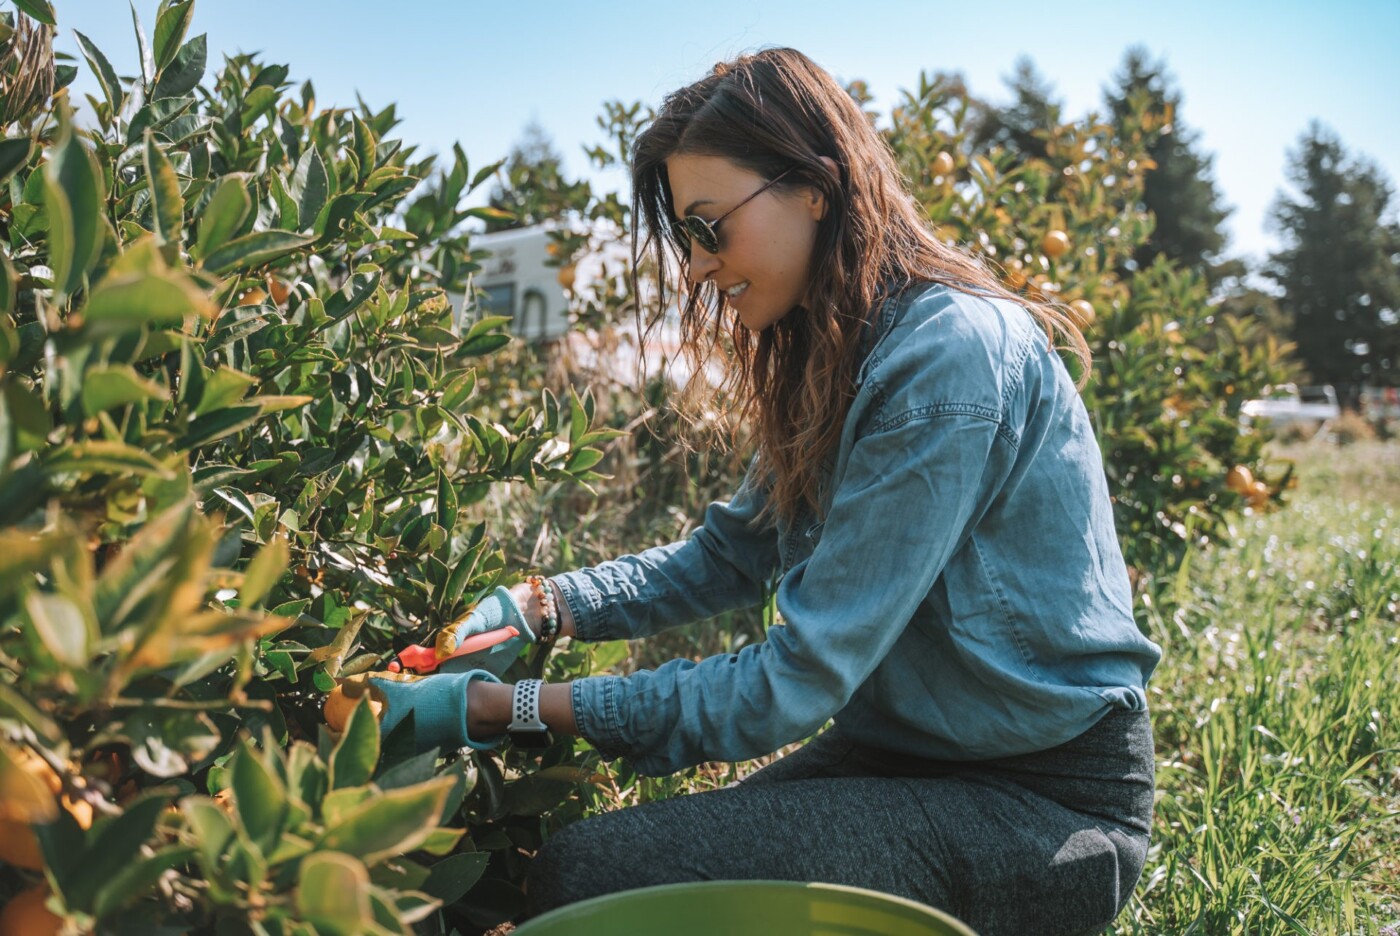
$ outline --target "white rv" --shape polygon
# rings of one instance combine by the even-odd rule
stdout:
[[[568,299],[559,279],[560,267],[547,265],[550,224],[472,236],[472,248],[492,251],[482,262],[483,269],[474,275],[473,281],[478,294],[475,305],[469,304],[463,294],[451,295],[457,328],[464,331],[471,322],[488,315],[506,315],[512,318],[511,333],[528,340],[545,340],[565,334],[569,328]]]

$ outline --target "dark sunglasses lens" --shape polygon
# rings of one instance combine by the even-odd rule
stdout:
[[[683,223],[689,236],[693,240],[709,253],[717,253],[719,249],[715,233],[706,222],[695,216],[688,216]]]

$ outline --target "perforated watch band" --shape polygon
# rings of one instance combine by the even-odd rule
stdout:
[[[508,731],[513,743],[528,746],[536,746],[549,743],[548,728],[540,716],[540,695],[543,682],[537,679],[524,679],[515,684],[512,700],[512,720],[508,726]]]

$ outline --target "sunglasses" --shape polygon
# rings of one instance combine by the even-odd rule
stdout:
[[[704,219],[695,215],[689,215],[678,221],[672,222],[672,231],[678,245],[684,254],[690,254],[693,241],[710,254],[717,254],[720,249],[718,228],[721,223],[740,208],[775,184],[793,170],[789,168],[765,184],[713,222]]]

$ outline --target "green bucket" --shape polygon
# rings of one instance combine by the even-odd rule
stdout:
[[[944,936],[977,936],[970,928],[943,912],[914,901],[869,890],[830,884],[775,881],[713,881],[650,887],[597,897],[559,908],[522,924],[514,932],[515,936],[630,936],[657,932],[666,936]]]

